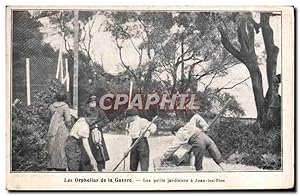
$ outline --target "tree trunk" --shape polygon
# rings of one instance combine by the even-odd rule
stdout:
[[[271,13],[261,13],[260,21],[265,48],[267,56],[266,63],[267,68],[268,90],[265,99],[265,106],[266,110],[263,119],[263,123],[265,126],[280,125],[280,102],[278,92],[279,82],[276,75],[277,59],[279,51],[279,49],[274,43],[273,31],[269,23],[269,21]]]
[[[254,95],[257,112],[257,120],[260,121],[263,119],[263,116],[265,108],[263,92],[262,80],[262,76],[260,71],[256,60],[251,63],[247,64],[246,65],[249,71],[252,84],[252,87]]]
[[[171,91],[171,96],[175,93],[176,93],[177,79],[177,68],[176,70],[173,74],[173,83]]]
[[[147,89],[151,83],[152,79],[152,75],[155,70],[156,66],[156,64],[151,64],[150,62],[149,67],[147,71],[147,74],[146,72],[144,79],[145,77],[143,84],[143,90]]]
[[[261,25],[263,37],[264,42],[267,55],[267,75],[269,87],[265,98],[263,92],[262,80],[262,76],[258,66],[257,60],[257,56],[255,52],[254,41],[254,28],[258,33],[258,27],[254,25],[253,19],[251,15],[246,16],[239,22],[237,31],[238,35],[238,39],[240,46],[240,50],[236,49],[232,44],[229,39],[227,33],[220,26],[219,29],[221,36],[221,40],[224,47],[236,58],[244,64],[247,68],[250,74],[257,112],[257,121],[259,125],[263,127],[268,126],[274,126],[278,125],[278,121],[280,123],[280,102],[278,94],[278,87],[279,83],[276,76],[277,58],[279,50],[277,46],[274,45],[273,31],[269,23],[270,13],[261,13]]]
[[[184,86],[185,75],[184,74],[184,38],[182,34],[181,39],[181,53],[182,57],[181,70],[181,87],[182,89],[180,90],[183,90]]]
[[[244,64],[247,68],[250,74],[255,101],[257,112],[257,120],[260,121],[262,120],[265,108],[262,80],[262,76],[258,66],[257,57],[255,52],[254,41],[254,28],[249,19],[245,17],[239,22],[237,31],[238,35],[238,39],[240,46],[239,50],[234,47],[230,41],[226,32],[222,28],[218,28],[221,34],[221,40],[224,47],[236,58]]]
[[[74,12],[74,19],[75,23],[74,28],[74,65],[73,82],[73,108],[77,110],[78,108],[78,81],[79,57],[79,18],[78,20],[79,11],[77,10],[75,11]]]

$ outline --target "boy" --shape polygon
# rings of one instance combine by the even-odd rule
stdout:
[[[91,123],[89,123],[90,130],[91,130],[89,134],[89,139],[88,139],[92,154],[97,162],[97,167],[99,172],[105,169],[105,162],[109,160],[109,156],[102,129],[109,121],[105,112],[97,106],[97,98],[96,96],[92,96],[88,99],[87,103],[87,107],[88,106],[85,111],[87,113],[91,115],[90,120],[91,118]],[[84,170],[88,171],[92,169],[91,165],[89,163],[89,158],[85,152],[83,154],[83,160]]]
[[[81,139],[84,149],[88,156],[91,164],[94,171],[98,171],[97,167],[97,163],[91,151],[90,145],[88,140],[90,132],[89,123],[91,123],[91,120],[88,115],[87,117],[83,118],[79,118],[74,125],[67,139],[65,149],[65,154],[66,152],[68,170],[71,171],[78,171],[82,170],[82,156]]]
[[[130,154],[130,170],[133,171],[137,171],[138,165],[140,162],[141,170],[142,171],[148,171],[149,167],[149,146],[147,138],[150,134],[151,133],[155,133],[157,129],[157,126],[146,119],[142,118],[138,116],[138,111],[135,107],[130,109],[126,110],[125,115],[127,116],[127,120],[129,121],[128,131],[132,141],[132,142],[131,146],[140,136],[146,129],[151,123],[151,125],[148,129],[148,130],[144,136],[131,151]],[[128,153],[124,155],[127,157]]]
[[[200,171],[203,169],[202,164],[205,150],[207,150],[215,162],[219,165],[222,161],[221,154],[219,150],[214,142],[208,135],[203,132],[207,131],[208,125],[204,119],[198,114],[195,114],[191,119],[186,125],[180,123],[174,126],[172,133],[176,136],[172,144],[167,150],[161,158],[162,162],[168,160],[178,148],[187,143],[192,146],[192,151],[195,157],[195,167],[196,171]]]

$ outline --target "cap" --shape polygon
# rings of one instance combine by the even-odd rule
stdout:
[[[126,117],[130,116],[134,116],[138,115],[138,110],[137,109],[133,107],[134,108],[128,108],[125,112],[125,116],[128,116]]]

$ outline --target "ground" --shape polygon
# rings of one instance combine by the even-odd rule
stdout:
[[[118,162],[123,158],[124,152],[129,148],[130,142],[129,136],[124,135],[110,134],[106,134],[104,135],[108,150],[110,156],[110,160],[106,164],[106,172],[112,171]],[[163,154],[164,150],[172,143],[173,136],[161,136],[151,137],[151,135],[148,139],[150,147],[150,165],[149,172],[154,171],[153,163],[153,159]],[[260,171],[263,170],[253,166],[249,166],[238,164],[223,164],[224,171]],[[210,158],[205,157],[203,163],[203,171],[221,171],[221,168]],[[186,168],[170,168],[162,171],[185,171],[190,168],[184,167]],[[125,171],[129,171],[129,158],[126,158],[125,165]],[[124,172],[124,164],[122,163],[116,171],[119,172]]]

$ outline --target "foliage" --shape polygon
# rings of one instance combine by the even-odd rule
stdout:
[[[233,164],[240,163],[244,160],[242,159],[244,159],[250,155],[246,153],[241,152],[243,153],[234,152],[236,153],[231,154],[228,158],[227,160],[228,162]]]
[[[195,82],[200,80],[205,76],[216,73],[219,76],[225,75],[227,68],[232,66],[237,62],[221,45],[217,29],[213,26],[210,13],[202,12],[197,13],[192,12],[105,12],[105,16],[108,18],[104,30],[110,32],[119,50],[121,64],[137,82],[139,87],[143,89],[155,80],[164,82],[165,90],[174,93],[178,90],[183,92],[187,89],[193,87]],[[125,44],[129,45],[136,50],[139,60],[134,69],[130,67],[124,62],[122,54],[123,48]],[[181,69],[181,77],[176,73]],[[168,77],[164,79],[160,77],[164,75]]]
[[[275,154],[272,154],[268,152],[267,154],[263,154],[262,156],[263,168],[270,169],[277,169],[281,167],[281,157]]]
[[[30,71],[32,87],[32,91],[39,91],[41,87],[45,80],[52,76],[54,78],[56,69],[53,69],[57,62],[57,57],[58,55],[50,45],[50,44],[43,42],[43,35],[40,31],[41,23],[37,20],[32,17],[29,12],[23,11],[13,11],[13,33],[12,37],[13,45],[12,71],[14,84],[13,87],[13,101],[17,98],[24,102],[26,95],[26,73],[25,68],[26,58],[29,58],[30,62]]]
[[[86,106],[86,101],[91,95],[95,95],[99,98],[105,94],[110,93],[114,95],[122,93],[128,95],[129,91],[130,81],[126,74],[121,73],[116,76],[111,75],[106,73],[96,64],[92,65],[88,64],[84,64],[84,61],[82,61],[79,73],[79,92],[80,96],[79,99],[80,111],[83,111]],[[196,104],[200,104],[200,112],[205,114],[204,116],[212,118],[219,112],[224,105],[227,100],[231,98],[232,102],[228,107],[226,114],[226,116],[237,117],[244,115],[244,111],[240,105],[235,98],[227,93],[219,92],[215,93],[212,89],[205,92],[195,91],[191,92],[196,95]],[[141,111],[140,114],[142,116],[149,119],[156,115],[162,116],[163,115],[167,115],[171,111],[161,110],[155,106],[151,106],[149,111]],[[159,82],[153,82],[142,93],[144,95],[155,93],[161,94],[165,93],[164,89]],[[128,105],[124,105],[117,110],[113,110],[105,111],[110,119],[118,118],[122,116],[127,106]],[[176,111],[175,117],[180,118],[185,118],[192,115],[194,113],[191,111]],[[136,87],[134,87],[133,92],[133,97],[136,93],[140,93],[139,89]]]
[[[62,36],[66,50],[71,58],[73,55],[73,50],[70,45],[70,40],[73,39],[74,33],[74,26],[75,18],[74,11],[34,11],[34,18],[38,18],[48,17],[50,24],[50,28]],[[91,26],[89,23],[93,20],[93,17],[98,13],[94,11],[80,11],[78,15],[78,20],[80,28],[79,29],[79,46],[82,50],[86,52],[86,54],[90,59],[90,44],[93,37],[91,34],[91,31],[93,27],[94,21]]]
[[[180,119],[176,118],[176,116],[174,112],[172,116],[172,114],[163,116],[164,117],[160,117],[156,120],[156,124],[158,128],[158,131],[162,133],[160,134],[165,134],[169,133],[170,134],[172,130],[173,127],[178,123],[183,122],[183,119]]]
[[[60,34],[65,33],[65,37],[71,36],[74,32],[72,28],[72,24],[74,21],[74,11],[34,11],[34,18],[37,19],[45,17],[49,17],[50,24],[52,24],[52,28]],[[96,13],[95,11],[81,11],[80,10],[78,20],[84,25],[86,25],[92,18]]]
[[[25,56],[39,55],[43,53],[43,48],[48,45],[44,45],[40,44],[42,43],[43,36],[41,32],[39,32],[39,29],[42,25],[39,21],[31,19],[31,15],[27,12],[23,11],[14,11],[13,14],[13,30],[14,28],[13,35],[13,59],[17,60]]]
[[[223,156],[228,162],[233,163],[239,163],[249,165],[253,165],[257,166],[261,168],[272,169],[281,169],[281,133],[280,128],[267,130],[257,133],[255,133],[254,127],[251,123],[241,122],[237,119],[227,119],[219,123],[209,134],[213,139],[217,145],[220,149]]]
[[[104,132],[114,133],[121,134],[125,134],[126,132],[126,121],[123,117],[123,119],[115,119],[109,122],[103,129]]]
[[[58,81],[54,80],[50,80],[44,85],[44,90],[37,94],[36,97],[37,101],[35,101],[32,105],[28,106],[18,104],[12,107],[12,164],[13,162],[12,169],[14,171],[41,170],[45,170],[47,161],[47,134],[50,121],[50,117],[48,107],[54,102],[55,98],[55,94],[59,91],[64,91],[64,87]]]
[[[86,57],[81,51],[79,54],[79,74],[78,81],[79,83],[78,92],[80,96],[78,98],[79,106],[79,110],[82,111],[86,106],[86,102],[90,96],[95,95],[99,97],[103,95],[107,92],[108,81],[107,80],[104,76],[104,72],[100,65],[95,63],[91,64],[90,63],[88,57]]]
[[[199,92],[201,91],[196,92],[196,96],[199,97],[200,105],[200,111],[204,113],[205,116],[212,118],[217,115],[217,114],[223,107],[226,102],[227,102],[230,98],[231,102],[227,107],[226,111],[224,115],[228,117],[239,117],[244,115],[245,114],[243,109],[240,104],[236,101],[236,98],[228,93],[224,92],[215,92],[215,90],[210,88],[203,92]]]

